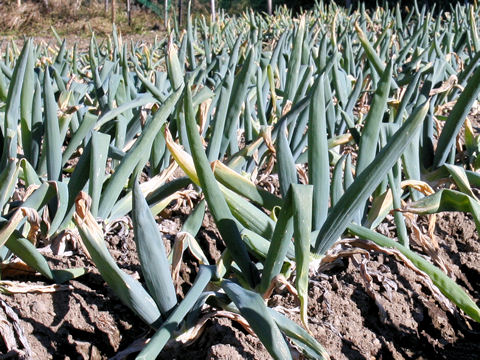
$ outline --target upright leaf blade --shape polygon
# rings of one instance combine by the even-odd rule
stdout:
[[[175,106],[181,95],[183,89],[181,88],[170,95],[161,108],[157,112],[152,120],[144,128],[141,135],[136,141],[133,147],[127,154],[114,173],[106,186],[102,195],[99,207],[98,215],[103,218],[107,217],[118,198],[127,179],[138,165],[139,159],[143,159],[145,153],[149,153],[156,135],[160,130],[162,126],[173,111]],[[146,163],[148,158],[144,158]]]
[[[284,202],[276,223],[264,265],[261,282],[259,288],[260,293],[264,293],[269,287],[273,280],[280,272],[292,239],[293,231],[293,220],[291,202],[291,186],[284,199]]]
[[[138,281],[125,273],[119,268],[110,254],[104,242],[102,231],[89,211],[88,201],[88,197],[85,193],[81,192],[76,200],[76,211],[74,215],[74,221],[78,228],[83,241],[92,259],[103,278],[125,305],[129,306],[142,320],[151,325],[157,324],[161,316],[160,312],[154,301]]]
[[[216,181],[204,150],[202,144],[193,112],[191,93],[189,86],[187,86],[184,101],[186,123],[188,140],[191,148],[195,169],[198,175],[198,179],[204,193],[207,203],[216,223],[222,237],[231,253],[233,258],[249,281],[251,286],[255,286],[258,280],[258,274],[254,265],[250,260],[248,254],[246,247],[242,240],[238,229],[235,223],[232,215]]]
[[[288,346],[283,337],[277,325],[270,315],[264,302],[260,295],[254,292],[245,289],[233,282],[228,280],[223,280],[221,284],[222,287],[229,297],[235,303],[241,314],[248,322],[271,355],[274,359],[283,360],[292,359]]]
[[[45,114],[45,146],[44,151],[46,151],[47,175],[49,180],[57,181],[61,179],[62,157],[59,121],[57,115],[57,106],[51,82],[50,73],[48,67],[45,70],[43,89]]]
[[[94,132],[91,139],[91,143],[89,183],[89,193],[92,199],[91,211],[93,216],[97,216],[101,193],[105,177],[105,171],[110,141],[110,136],[99,132]]]
[[[300,312],[302,321],[305,327],[308,328],[308,289],[311,239],[310,239],[312,219],[312,211],[313,189],[313,185],[300,185],[296,184],[292,186],[292,205],[295,245],[296,277],[295,282],[300,302]]]
[[[330,212],[326,220],[319,233],[315,243],[315,252],[318,254],[324,254],[333,244],[344,231],[349,224],[354,218],[356,213],[365,203],[368,198],[381,181],[383,177],[399,158],[411,139],[418,126],[423,122],[429,107],[429,101],[417,108],[399,130],[395,134],[392,139],[383,149],[370,164],[355,180],[342,197]]]
[[[31,52],[31,40],[27,40],[25,44],[15,66],[8,90],[4,120],[3,131],[3,137],[11,131],[13,135],[10,142],[4,142],[3,145],[2,157],[0,160],[0,169],[2,169],[6,166],[8,159],[15,158],[17,155],[17,127],[20,121],[21,115],[20,111],[23,83],[26,70]]]
[[[182,321],[198,300],[207,284],[215,274],[215,267],[202,265],[201,266],[194,283],[184,298],[180,303],[171,313],[167,319],[150,340],[148,344],[135,359],[140,360],[152,360],[156,359],[158,355],[171,337],[181,321]]]
[[[366,118],[365,117],[364,127],[360,141],[359,147],[358,160],[356,168],[357,176],[361,174],[366,167],[372,162],[375,157],[380,130],[380,125],[384,116],[387,103],[387,99],[389,94],[393,65],[391,61],[388,66],[384,71],[377,89],[374,95],[371,107]]]
[[[135,241],[140,260],[143,275],[147,286],[160,311],[163,315],[167,315],[174,308],[177,303],[175,288],[170,273],[170,266],[167,257],[162,237],[158,229],[157,224],[141,191],[138,182],[135,181],[133,187],[133,208],[132,217],[134,228]]]
[[[457,136],[474,102],[480,93],[480,65],[469,80],[465,88],[459,97],[448,117],[439,139],[434,157],[433,167],[437,168],[443,165],[446,161]]]
[[[288,190],[291,184],[295,184],[298,182],[297,177],[297,173],[295,163],[289,146],[287,140],[285,132],[286,132],[286,122],[283,122],[279,130],[277,137],[277,161],[278,173],[280,185],[280,191],[283,198],[285,198]]]
[[[330,187],[330,169],[328,149],[327,127],[325,113],[325,105],[324,84],[325,78],[322,74],[316,82],[315,89],[312,96],[314,100],[310,103],[308,131],[308,169],[309,183],[313,185],[313,221],[312,225],[314,230],[319,229],[323,224],[327,216],[328,210]]]

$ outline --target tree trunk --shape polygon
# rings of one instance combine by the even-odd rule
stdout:
[[[108,13],[109,4],[109,0],[105,0],[104,5],[104,10],[106,16]]]
[[[128,0],[126,1],[127,11],[128,21],[128,25],[131,26],[131,4],[130,0]]]
[[[210,0],[211,8],[211,20],[213,24],[216,20],[216,13],[215,4],[215,0]]]
[[[272,0],[267,0],[267,11],[268,15],[272,15]]]
[[[169,0],[164,0],[164,18],[165,28],[167,28],[168,22],[168,12]]]
[[[182,0],[178,0],[178,26],[181,26],[182,22]]]
[[[115,24],[116,20],[116,0],[112,0],[111,2],[112,6],[111,16],[112,20],[112,24]]]

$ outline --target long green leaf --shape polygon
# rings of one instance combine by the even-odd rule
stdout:
[[[304,329],[292,320],[288,318],[284,315],[278,312],[271,308],[268,308],[268,311],[278,326],[291,340],[295,340],[296,345],[305,350],[311,358],[320,360],[325,359],[326,360],[330,358],[327,352],[322,345],[318,343],[316,339]]]
[[[282,335],[276,323],[271,316],[263,300],[259,294],[245,289],[233,282],[228,280],[223,280],[221,284],[222,287],[229,297],[235,303],[241,314],[248,322],[270,354],[275,360],[285,360],[292,359],[289,348]]]
[[[310,104],[308,130],[308,169],[309,183],[314,185],[313,192],[313,221],[312,225],[314,230],[319,229],[323,224],[327,216],[330,190],[330,169],[328,149],[327,127],[325,113],[324,83],[325,78],[322,74],[316,82],[315,89],[312,96],[313,100]]]
[[[296,184],[298,181],[297,176],[297,172],[294,160],[285,134],[286,130],[286,122],[284,122],[280,128],[277,137],[277,145],[276,149],[277,157],[277,168],[280,186],[280,193],[284,199],[291,184]]]
[[[22,145],[25,157],[30,161],[32,158],[32,119],[33,97],[35,86],[34,58],[32,49],[30,45],[28,51],[28,60],[26,65],[22,88],[20,109],[21,117],[20,122],[22,131],[21,134]]]
[[[365,169],[373,160],[375,157],[380,130],[380,125],[383,119],[385,113],[390,87],[393,65],[391,61],[383,73],[376,91],[373,97],[372,103],[367,116],[364,122],[364,129],[363,129],[359,145],[358,160],[356,168],[356,173],[358,177]]]
[[[370,240],[383,247],[397,249],[413,263],[418,268],[426,273],[431,279],[434,284],[439,288],[442,293],[466,313],[476,321],[480,323],[480,309],[465,291],[444,273],[438,268],[427,261],[419,255],[385,236],[358,225],[352,224],[349,227],[349,231],[362,238]]]
[[[106,124],[106,123],[124,113],[127,111],[137,107],[140,107],[149,103],[155,102],[155,100],[152,96],[148,95],[143,95],[129,102],[124,103],[117,107],[107,112],[101,116],[98,120],[95,125],[96,130],[100,129],[102,125]]]
[[[218,181],[228,188],[249,199],[258,205],[270,210],[277,206],[281,206],[282,202],[280,198],[273,194],[257,186],[252,182],[243,176],[239,174],[219,161],[215,161],[213,164],[214,175]]]
[[[118,198],[128,178],[137,166],[139,160],[145,153],[149,153],[156,135],[159,131],[169,116],[173,111],[176,104],[181,95],[183,89],[181,88],[170,95],[161,108],[157,112],[151,121],[147,123],[140,136],[113,174],[105,188],[102,195],[99,207],[98,214],[101,218],[106,218],[109,214]],[[149,159],[146,157],[145,162]]]
[[[311,239],[310,239],[312,219],[313,185],[302,185],[294,184],[291,189],[292,193],[292,201],[291,205],[292,209],[294,230],[295,246],[296,277],[295,282],[300,302],[300,312],[303,325],[308,328],[308,289]]]
[[[28,240],[19,236],[15,232],[8,240],[5,245],[10,250],[23,261],[28,265],[49,279],[58,283],[62,283],[68,281],[85,273],[85,269],[81,268],[61,270],[51,270],[46,260],[34,245]]]
[[[167,319],[150,340],[148,344],[140,353],[136,358],[138,360],[155,360],[167,342],[172,336],[174,332],[178,327],[180,323],[195,304],[210,280],[215,276],[215,267],[211,266],[200,265],[200,269],[195,279],[194,283],[184,298],[180,303],[171,313]]]
[[[250,85],[251,79],[255,72],[255,49],[253,46],[249,51],[247,59],[243,65],[242,69],[235,79],[231,93],[227,114],[225,121],[225,129],[220,151],[220,156],[223,156],[229,144],[237,146],[236,136],[236,132],[238,125],[238,119],[241,112],[241,108],[247,94],[248,86]],[[230,150],[232,154],[238,151],[237,147]]]
[[[459,97],[448,117],[439,139],[434,157],[433,167],[437,168],[441,166],[445,163],[457,136],[464,123],[465,119],[474,103],[480,93],[480,67],[478,67],[468,82],[465,88]]]
[[[441,190],[432,195],[429,196],[408,204],[403,209],[404,211],[413,212],[419,214],[430,214],[445,211],[459,211],[471,213],[478,231],[480,232],[480,203],[470,196],[458,191],[447,189],[441,189]]]
[[[48,179],[51,180],[56,181],[61,179],[62,161],[62,153],[61,149],[62,141],[60,134],[59,121],[57,115],[57,105],[51,82],[50,72],[47,66],[44,76],[43,92],[45,113],[45,136],[44,151],[46,152],[47,172]]]
[[[8,159],[7,163],[5,167],[0,173],[0,210],[4,208],[7,203],[15,190],[18,178],[19,173],[16,158],[11,158],[13,159]]]
[[[294,230],[293,225],[293,218],[291,202],[292,192],[291,187],[290,187],[284,199],[284,203],[277,220],[268,252],[264,265],[261,282],[259,286],[259,292],[264,293],[269,287],[273,280],[280,272],[290,244]]]
[[[135,241],[146,284],[161,313],[166,316],[174,307],[177,303],[176,293],[172,279],[170,275],[170,267],[168,262],[162,237],[158,229],[157,224],[140,189],[139,182],[135,181],[133,187],[133,210],[132,217],[134,228]]]
[[[240,234],[225,200],[216,181],[213,173],[202,145],[195,118],[193,111],[191,93],[189,86],[187,86],[184,102],[188,141],[191,147],[193,160],[200,184],[205,195],[206,200],[213,217],[221,235],[231,253],[233,258],[253,287],[258,281],[258,275],[253,263],[249,259],[247,250],[241,238]]]
[[[21,105],[22,91],[26,69],[31,55],[31,48],[32,44],[31,40],[27,40],[17,61],[10,81],[6,103],[3,128],[3,134],[4,138],[11,131],[13,135],[11,141],[3,143],[3,147],[2,156],[0,160],[0,168],[3,169],[5,167],[8,160],[17,156],[17,127],[20,121],[21,117],[20,107]]]
[[[91,151],[89,179],[89,193],[92,199],[91,210],[93,217],[97,216],[101,193],[105,176],[106,165],[110,141],[110,137],[109,135],[97,132],[93,132],[91,140]]]
[[[354,218],[357,211],[364,206],[367,200],[387,172],[396,162],[412,138],[412,135],[418,127],[423,122],[429,107],[429,102],[426,102],[415,110],[409,118],[395,134],[392,139],[382,150],[370,164],[355,180],[335,206],[331,210],[325,222],[320,231],[315,243],[315,252],[318,254],[324,254],[333,244],[345,230],[348,225]]]
[[[302,49],[305,33],[306,21],[305,16],[302,16],[296,31],[292,46],[293,46],[288,64],[288,69],[286,82],[285,95],[284,101],[293,100],[296,92],[297,91],[298,75],[301,63]]]
[[[83,192],[76,198],[76,211],[74,215],[74,221],[77,226],[83,241],[92,259],[103,278],[125,305],[129,306],[143,321],[150,325],[158,324],[161,316],[160,312],[154,301],[137,280],[123,272],[118,266],[110,254],[105,244],[102,231],[91,214],[88,207],[88,196]]]

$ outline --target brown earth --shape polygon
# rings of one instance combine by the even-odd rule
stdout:
[[[480,355],[480,326],[455,309],[450,312],[417,273],[392,256],[368,250],[368,254],[340,258],[327,270],[312,277],[309,292],[309,319],[311,331],[325,347],[333,359],[478,359]],[[16,334],[18,352],[26,352],[18,337],[21,329],[31,349],[32,359],[108,359],[135,343],[140,345],[153,333],[128,308],[121,304],[86,257],[78,250],[74,250],[71,256],[48,256],[52,266],[74,267],[87,266],[88,273],[53,293],[2,294],[0,312],[10,323],[19,325]],[[258,340],[247,332],[240,324],[224,317],[214,317],[207,321],[202,333],[189,346],[172,340],[161,353],[160,359],[270,359],[269,355]],[[451,274],[478,303],[480,298],[480,246],[473,221],[463,213],[443,213],[437,221],[435,233],[440,246],[439,255],[451,270]],[[110,251],[122,269],[133,276],[138,276],[140,270],[131,231],[126,223],[119,223],[113,233],[107,236]],[[269,306],[275,307],[298,321],[298,304],[294,296],[284,290],[277,290],[269,301]],[[204,249],[221,249],[223,245],[207,216],[197,238]],[[185,215],[178,211],[168,220],[159,221],[168,249]],[[187,255],[181,272],[182,282],[187,289],[197,269],[194,259]],[[14,279],[19,283],[42,286],[48,285],[38,276],[27,276]],[[362,266],[370,274],[372,281],[367,282],[361,271]],[[16,322],[8,311],[9,306],[18,317]],[[217,250],[209,256],[214,260],[220,254]],[[422,251],[418,244],[412,244],[413,249]],[[7,352],[4,343],[0,351]],[[16,357],[14,348],[9,354]]]

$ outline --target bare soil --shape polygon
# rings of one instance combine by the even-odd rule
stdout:
[[[447,310],[418,274],[392,256],[369,250],[368,254],[339,258],[331,268],[311,278],[309,294],[309,329],[325,347],[333,359],[478,359],[480,355],[480,326],[456,310],[452,312]],[[133,344],[140,344],[153,334],[151,330],[117,299],[87,258],[78,250],[74,250],[71,256],[49,256],[50,264],[57,267],[87,267],[88,273],[53,293],[2,294],[0,300],[4,301],[0,311],[13,324],[17,323],[31,349],[30,356],[37,359],[105,359],[113,357]],[[190,344],[171,341],[161,354],[160,359],[270,359],[269,355],[257,338],[249,333],[238,323],[223,317],[212,317],[206,324],[197,339]],[[480,298],[480,246],[473,221],[463,213],[443,213],[437,220],[435,234],[439,244],[439,254],[451,270],[451,275],[478,303]],[[121,268],[132,276],[141,276],[131,229],[123,222],[106,238],[111,252]],[[223,245],[208,215],[197,238],[212,260],[218,258]],[[294,319],[299,320],[297,299],[287,291],[280,289],[270,299],[269,306],[275,307]],[[168,249],[177,232],[184,214],[179,211],[168,220],[158,220]],[[197,269],[195,261],[187,255],[180,275],[186,291],[193,280]],[[14,277],[18,283],[43,286],[47,285],[40,276]],[[18,348],[9,351],[0,343],[0,351],[14,358],[26,351],[16,333]],[[373,279],[369,284],[359,269],[364,266]],[[18,317],[16,322],[4,311],[9,306]],[[422,251],[418,245],[412,243],[412,248]]]

